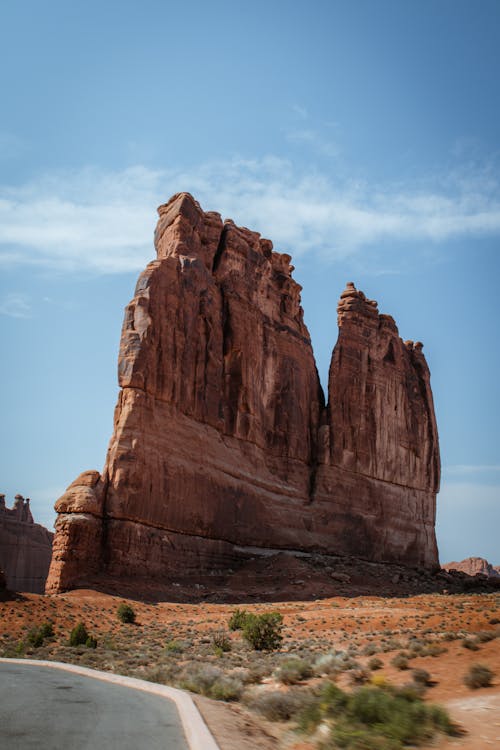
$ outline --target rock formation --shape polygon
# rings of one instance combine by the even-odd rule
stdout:
[[[53,534],[44,527],[35,523],[30,508],[30,498],[25,499],[20,495],[16,495],[12,510],[6,506],[4,494],[0,494],[0,569],[4,571],[7,588],[13,591],[43,593],[49,569],[51,559]]]
[[[428,370],[420,343],[402,342],[393,319],[378,312],[377,305],[349,283],[338,306],[339,338],[333,353],[329,379],[329,402],[325,403],[300,302],[300,286],[293,280],[290,256],[273,252],[271,242],[213,212],[204,213],[193,197],[184,192],[160,207],[155,239],[157,257],[139,277],[134,297],[125,312],[118,367],[121,390],[116,408],[114,429],[103,474],[93,471],[82,474],[56,503],[57,517],[53,559],[46,591],[57,592],[105,576],[164,580],[202,570],[225,569],[265,549],[288,549],[346,555],[432,567],[438,563],[434,530],[436,493],[439,487],[439,449]]]
[[[494,566],[485,559],[480,557],[470,557],[458,562],[450,562],[442,565],[442,568],[449,571],[452,570],[456,570],[465,573],[470,576],[481,575],[492,577],[500,577],[500,566]]]

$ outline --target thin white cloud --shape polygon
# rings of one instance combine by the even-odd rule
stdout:
[[[330,140],[325,139],[319,132],[313,129],[298,129],[287,132],[286,138],[289,142],[301,145],[308,145],[320,155],[332,158],[338,156],[340,152],[337,144]]]
[[[152,237],[155,221],[154,208],[176,192],[186,190],[192,192],[206,210],[215,210],[273,239],[276,249],[296,255],[315,251],[330,260],[351,256],[388,241],[404,244],[414,241],[441,243],[457,237],[500,234],[500,186],[492,171],[453,173],[418,188],[403,184],[382,185],[330,177],[317,172],[299,173],[289,161],[268,156],[258,160],[237,159],[209,163],[188,169],[152,170],[141,166],[114,172],[88,168],[76,172],[56,173],[18,187],[0,186],[0,264],[7,266],[34,264],[61,271],[85,270],[100,273],[116,273],[139,270],[154,256]]]
[[[488,464],[474,465],[461,464],[457,465],[448,465],[443,467],[443,473],[454,475],[469,475],[474,474],[489,473],[491,472],[496,473],[500,472],[500,464]]]
[[[31,311],[31,307],[26,296],[18,293],[8,293],[0,302],[0,315],[16,318],[30,318],[32,313]]]

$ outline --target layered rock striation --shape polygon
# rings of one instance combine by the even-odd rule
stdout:
[[[421,344],[401,341],[393,319],[378,312],[377,305],[349,283],[338,304],[339,338],[332,357],[326,407],[300,302],[301,287],[292,279],[291,256],[274,252],[271,241],[201,208],[189,194],[182,193],[160,207],[155,239],[157,257],[139,277],[134,297],[126,309],[119,358],[120,394],[115,412],[114,429],[103,474],[84,472],[55,504],[58,516],[48,591],[61,591],[102,575],[163,580],[197,571],[232,567],[249,554],[270,549],[321,552],[432,567],[438,563],[434,530],[436,493],[439,487],[439,449],[429,376]]]
[[[24,498],[20,495],[16,495],[12,509],[6,506],[4,494],[0,494],[0,568],[3,572],[6,585],[9,590],[37,593],[44,592],[51,559],[53,534],[44,527],[34,522],[30,507],[30,500]]]

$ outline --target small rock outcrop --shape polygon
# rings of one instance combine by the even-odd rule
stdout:
[[[190,195],[182,192],[160,207],[155,239],[157,257],[139,277],[134,298],[125,310],[118,367],[120,388],[113,433],[103,474],[93,471],[82,474],[56,503],[58,518],[47,591],[61,591],[105,576],[162,581],[196,572],[234,567],[249,557],[273,549],[360,556],[364,559],[434,567],[438,560],[434,530],[436,493],[439,487],[439,449],[428,370],[420,343],[402,342],[393,319],[378,312],[377,304],[348,283],[338,307],[339,338],[332,357],[326,406],[300,301],[301,287],[293,280],[290,255],[274,253],[271,242],[213,212],[205,213]]]
[[[458,562],[451,562],[443,564],[442,568],[448,571],[453,570],[465,573],[470,576],[481,575],[500,578],[500,566],[494,566],[485,559],[480,557],[470,557]]]
[[[51,559],[53,534],[44,527],[35,523],[31,511],[29,498],[25,498],[21,495],[16,495],[12,509],[6,506],[4,494],[0,494],[0,567],[4,573],[6,585],[9,590],[36,593],[44,593],[46,581]]]

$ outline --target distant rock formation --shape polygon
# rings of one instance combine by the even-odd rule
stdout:
[[[301,287],[293,280],[290,256],[273,252],[271,242],[213,212],[204,213],[192,196],[182,192],[160,207],[155,239],[157,257],[139,277],[134,298],[126,308],[118,366],[121,390],[116,408],[114,429],[103,474],[91,470],[77,478],[55,505],[58,517],[47,591],[56,592],[107,576],[161,581],[203,570],[226,569],[269,549],[320,552],[431,567],[438,563],[434,526],[440,467],[438,441],[428,369],[420,343],[402,342],[393,319],[378,312],[377,305],[349,283],[338,305],[339,338],[332,357],[326,407],[300,302]]]
[[[24,499],[22,495],[16,495],[12,509],[8,508],[5,503],[5,495],[0,493],[0,567],[4,573],[7,588],[12,591],[18,591],[38,593],[44,592],[51,559],[53,534],[44,527],[35,523],[30,508],[30,498]]]
[[[470,576],[473,576],[479,574],[492,577],[500,577],[500,566],[492,566],[486,559],[479,557],[470,557],[458,562],[450,562],[442,565],[442,568],[448,571],[455,570],[465,573]]]

